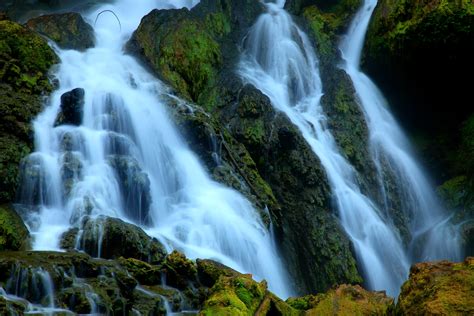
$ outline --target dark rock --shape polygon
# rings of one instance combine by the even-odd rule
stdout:
[[[117,259],[121,257],[128,258],[134,258],[139,260],[156,264],[162,262],[165,257],[166,253],[164,248],[160,242],[154,238],[149,237],[142,229],[134,225],[126,223],[119,219],[106,217],[100,217],[96,219],[85,218],[80,229],[82,229],[79,242],[80,249],[95,257],[99,256],[108,259]],[[66,240],[73,240],[71,230],[63,235],[61,245],[65,245],[67,250],[71,248],[71,243]],[[101,250],[99,255],[99,249]]]
[[[0,251],[13,250],[26,250],[30,245],[29,231],[23,222],[21,218],[11,206],[7,205],[0,205]]]
[[[77,126],[81,125],[83,117],[83,112],[85,91],[81,88],[77,88],[65,93],[61,97],[60,111],[56,119],[55,126],[68,124]]]
[[[61,14],[45,15],[29,20],[26,25],[33,30],[41,34],[46,36],[58,44],[58,46],[64,49],[74,49],[82,51],[94,46],[94,32],[92,27],[86,23],[80,14],[76,13],[65,13]]]
[[[150,224],[151,220],[149,212],[152,200],[150,190],[150,182],[147,174],[143,172],[137,161],[132,156],[121,156],[117,155],[109,158],[109,163],[116,172],[124,204],[125,212],[128,218],[140,224]]]

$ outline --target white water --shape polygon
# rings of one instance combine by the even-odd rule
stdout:
[[[430,183],[414,158],[410,144],[403,132],[389,111],[387,103],[382,94],[376,86],[360,69],[359,65],[365,37],[372,12],[377,4],[377,0],[365,0],[363,5],[356,15],[341,45],[341,50],[345,61],[343,68],[352,79],[369,128],[370,136],[370,150],[379,173],[381,188],[385,194],[384,182],[384,171],[390,172],[395,179],[402,210],[409,220],[408,227],[412,236],[407,252],[411,262],[437,260],[443,259],[458,260],[462,259],[458,232],[450,223],[449,219],[439,202]]]
[[[22,186],[23,200],[32,200],[32,192],[39,191],[41,197],[38,214],[32,215],[30,221],[35,239],[34,248],[38,250],[57,250],[60,235],[72,226],[78,226],[82,217],[105,215],[140,224],[146,222],[145,230],[165,243],[168,249],[179,249],[191,258],[212,258],[245,273],[253,273],[257,279],[266,279],[271,290],[283,297],[288,297],[291,292],[271,237],[252,205],[242,195],[211,180],[193,153],[189,150],[168,118],[165,105],[166,87],[149,74],[131,57],[123,54],[122,48],[145,14],[154,8],[191,7],[199,1],[150,1],[121,0],[111,5],[104,5],[86,15],[86,19],[92,23],[100,11],[111,10],[120,18],[122,30],[113,14],[101,14],[95,27],[97,46],[84,52],[57,50],[62,61],[56,74],[61,86],[52,96],[49,106],[35,121],[36,152],[29,159],[35,162],[35,168],[46,180],[43,185],[26,181]],[[118,176],[110,164],[110,159],[119,155],[145,172],[150,182],[152,204],[148,215],[142,213],[139,200],[136,213],[127,208],[120,190]],[[78,87],[85,88],[84,118],[81,126],[54,126],[62,94]],[[71,159],[83,167],[75,174],[70,196],[64,196],[62,176],[64,161]],[[63,147],[64,139],[68,139],[70,153],[66,153]],[[137,174],[129,174],[129,179]]]
[[[299,129],[314,152],[319,158],[326,172],[341,222],[353,242],[359,262],[363,268],[367,285],[372,289],[383,290],[394,296],[399,292],[399,286],[407,276],[409,265],[400,237],[370,199],[361,193],[356,178],[356,171],[341,154],[331,133],[326,124],[327,118],[321,107],[322,85],[319,75],[318,62],[307,36],[296,26],[287,12],[283,9],[285,1],[281,0],[276,3],[266,3],[267,13],[261,16],[251,30],[244,43],[244,52],[239,71],[244,80],[254,85],[270,98],[275,109],[284,112]]]

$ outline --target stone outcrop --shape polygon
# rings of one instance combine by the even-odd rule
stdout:
[[[30,28],[38,33],[43,35],[54,41],[60,48],[67,49],[73,49],[82,51],[94,46],[94,32],[91,26],[85,22],[80,13],[69,13],[45,15],[29,20],[26,25]]]

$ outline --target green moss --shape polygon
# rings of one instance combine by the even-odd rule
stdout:
[[[34,93],[40,93],[51,90],[51,86],[46,79],[46,75],[50,67],[59,60],[47,44],[42,38],[18,24],[10,21],[0,21],[0,81],[6,83],[10,84],[17,89],[22,89]]]
[[[4,205],[0,205],[0,251],[11,250],[24,250],[29,247],[29,233],[22,220],[18,214],[10,206]]]
[[[231,277],[221,276],[211,290],[211,294],[205,303],[200,315],[254,315],[264,298],[266,291],[266,282],[257,283],[248,276],[241,275],[237,277]]]
[[[206,16],[205,20],[205,24],[206,30],[210,30],[209,31],[216,36],[220,37],[229,34],[231,30],[231,25],[227,15],[221,12],[216,12],[218,13],[210,13]]]
[[[395,315],[408,315],[412,314],[421,315],[470,315],[474,313],[474,305],[471,298],[474,297],[474,258],[469,258],[463,263],[452,263],[445,261],[430,263],[421,263],[412,267],[409,280],[404,283],[398,302],[395,309]]]

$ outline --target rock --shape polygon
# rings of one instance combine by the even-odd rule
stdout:
[[[426,137],[426,141],[438,147],[434,141],[447,136],[448,145],[452,144],[461,123],[472,113],[472,109],[466,102],[471,96],[470,92],[471,84],[463,78],[471,75],[474,65],[472,57],[474,53],[474,4],[470,1],[440,1],[432,0],[403,2],[384,0],[378,2],[369,26],[365,44],[362,65],[370,77],[374,79],[388,100],[395,114],[408,132]],[[445,176],[449,163],[434,170],[438,176]],[[448,179],[444,178],[440,183]]]
[[[387,315],[388,310],[391,308],[394,301],[393,298],[387,297],[385,292],[370,292],[357,285],[356,286],[346,285],[341,285],[325,293],[320,294],[288,299],[287,303],[294,308],[298,310],[305,311],[305,315],[338,315],[342,316],[347,315]]]
[[[81,88],[77,88],[65,93],[61,97],[60,111],[57,117],[55,122],[55,126],[64,125],[68,124],[77,126],[81,125],[83,117],[83,112],[85,91]]]
[[[47,74],[50,67],[58,61],[58,57],[42,38],[29,30],[18,24],[8,20],[0,20],[0,136],[0,203],[8,203],[14,200],[18,183],[18,167],[21,159],[31,152],[33,145],[33,136],[31,122],[42,109],[43,97],[51,91],[52,87],[48,79]]]
[[[26,250],[30,245],[30,241],[29,232],[22,219],[15,211],[11,206],[7,205],[0,205],[0,251],[11,250]]]
[[[197,273],[196,264],[188,259],[181,253],[177,251],[173,251],[172,253],[167,256],[165,261],[163,265],[166,275],[166,279],[168,284],[179,289],[183,289],[191,282],[195,281]]]
[[[41,34],[46,36],[58,44],[58,46],[64,49],[74,49],[82,51],[94,46],[94,32],[92,27],[86,23],[80,13],[69,13],[45,15],[29,20],[26,25],[33,30]]]
[[[472,299],[474,296],[474,258],[470,257],[463,262],[455,263],[444,261],[414,264],[410,271],[409,280],[403,284],[394,313],[396,315],[470,315],[474,313],[474,304]]]
[[[79,242],[80,248],[90,255],[108,259],[117,259],[121,257],[128,258],[134,258],[139,260],[156,264],[160,263],[164,260],[166,253],[165,249],[159,241],[154,238],[149,237],[142,229],[132,224],[126,223],[119,219],[102,216],[96,219],[85,218],[80,229],[82,230]],[[68,240],[76,240],[71,237],[72,232],[70,231],[63,235],[61,245],[68,249],[73,248]],[[99,255],[99,249],[101,250]]]
[[[120,188],[124,204],[125,212],[128,218],[139,224],[143,224],[147,225],[151,224],[151,219],[149,215],[150,207],[152,200],[150,189],[150,181],[147,174],[142,170],[137,161],[137,160],[130,156],[113,155],[108,159],[109,163],[115,171]]]
[[[283,255],[296,286],[301,293],[310,293],[316,291],[324,291],[338,283],[357,283],[361,281],[351,249],[351,244],[331,210],[329,188],[326,176],[320,162],[296,127],[283,115],[274,110],[269,99],[253,86],[244,86],[240,91],[233,107],[225,107],[222,112],[222,119],[236,139],[248,148],[250,155],[256,163],[256,168],[270,186],[281,209],[269,208],[275,230]]]

